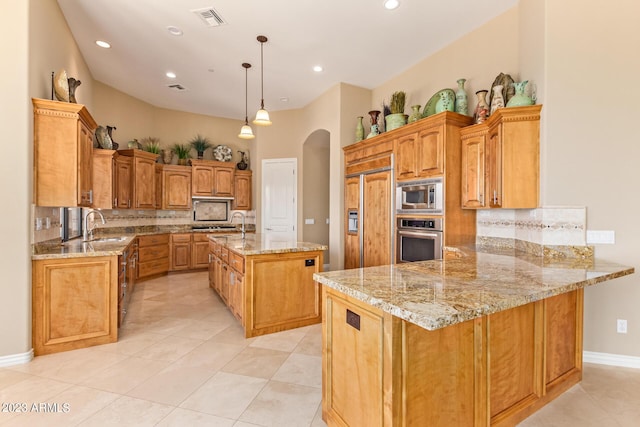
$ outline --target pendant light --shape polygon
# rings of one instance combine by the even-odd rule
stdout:
[[[247,112],[248,108],[247,104],[248,80],[248,70],[252,65],[248,63],[243,63],[242,66],[245,70],[245,122],[241,129],[240,133],[239,133],[238,137],[242,139],[251,139],[256,138],[252,131],[252,129],[248,124],[248,117]]]
[[[253,121],[254,124],[262,126],[267,126],[272,124],[271,120],[270,120],[268,111],[264,108],[263,79],[263,47],[264,43],[268,41],[267,37],[260,35],[256,38],[260,42],[261,48],[261,102],[260,109],[257,111],[255,119]]]

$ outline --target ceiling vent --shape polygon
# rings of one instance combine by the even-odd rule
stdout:
[[[172,84],[167,86],[169,87],[167,88],[171,88],[169,89],[179,92],[188,90],[185,87],[179,84]]]
[[[227,24],[226,23],[217,11],[212,7],[207,7],[207,8],[192,10],[192,12],[202,19],[203,22],[209,27],[214,27]]]

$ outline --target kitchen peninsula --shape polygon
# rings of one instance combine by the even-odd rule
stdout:
[[[209,275],[210,285],[220,296],[244,328],[246,338],[304,326],[321,322],[321,288],[313,279],[314,274],[322,271],[323,261],[323,251],[327,249],[326,245],[298,241],[260,234],[248,234],[244,237],[240,235],[210,236],[210,266]]]
[[[634,273],[633,268],[590,258],[550,259],[508,249],[460,248],[453,259],[430,261],[329,272],[314,275],[314,279],[323,285],[323,417],[330,426],[416,425],[423,426],[513,426],[580,381],[582,377],[583,288]]]

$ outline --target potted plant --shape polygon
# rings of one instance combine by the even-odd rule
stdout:
[[[204,151],[212,146],[210,142],[207,138],[202,136],[198,134],[193,138],[190,141],[191,146],[197,151],[197,159],[203,159]]]
[[[386,124],[385,128],[387,131],[398,128],[406,124],[406,118],[404,113],[405,105],[405,99],[406,95],[404,91],[397,91],[392,94],[390,105],[390,109],[391,113],[385,117],[385,122]]]
[[[143,150],[152,153],[156,154],[160,154],[160,149],[159,138],[155,137],[146,137],[142,139],[142,144]]]
[[[189,145],[185,144],[177,144],[177,143],[173,146],[172,151],[177,155],[178,159],[178,164],[181,165],[187,165],[187,161],[191,156],[190,151],[191,147]]]

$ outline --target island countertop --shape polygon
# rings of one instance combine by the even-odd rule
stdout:
[[[602,260],[580,259],[551,260],[511,250],[471,249],[466,248],[463,256],[453,259],[420,262],[328,272],[314,274],[314,279],[320,283],[379,309],[429,330],[434,330],[596,284],[634,273],[634,268]]]
[[[240,234],[226,235],[210,235],[209,239],[220,244],[241,255],[255,255],[285,253],[319,251],[328,250],[328,245],[307,242],[303,242],[290,239],[283,239],[279,237],[273,237],[258,233],[251,233],[242,238]]]

